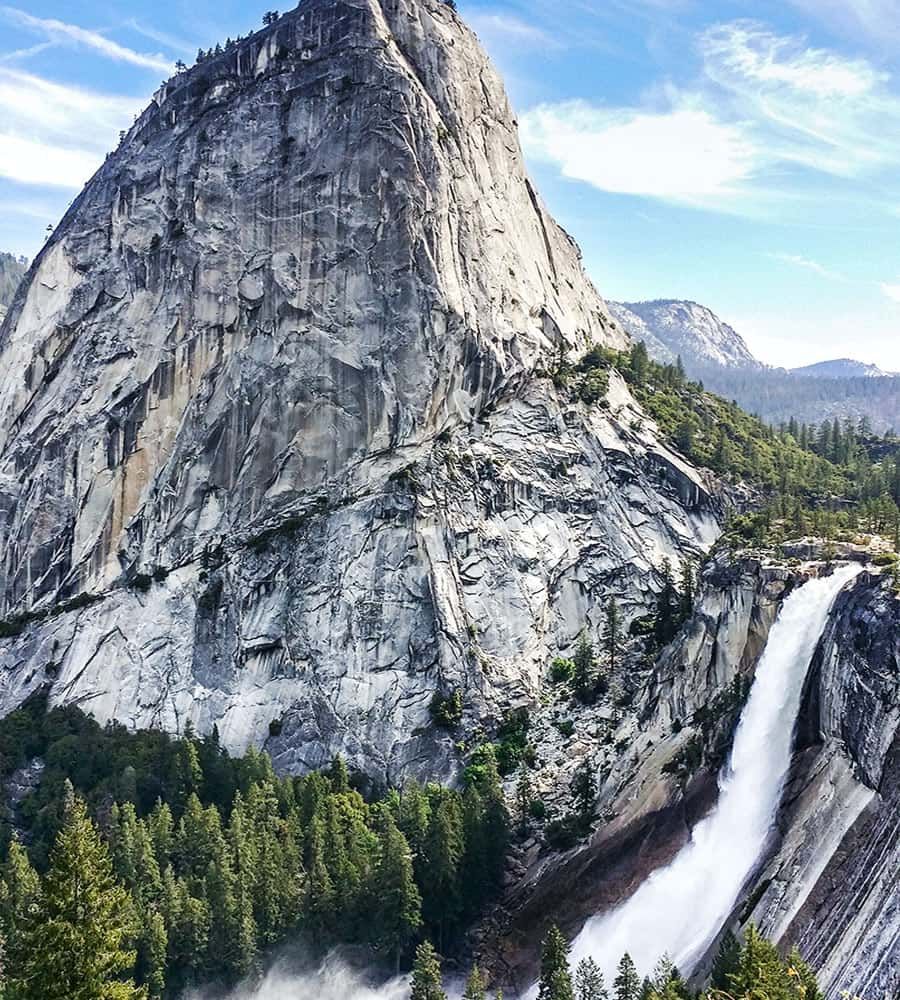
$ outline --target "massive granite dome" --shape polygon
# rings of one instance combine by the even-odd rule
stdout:
[[[618,592],[637,611],[658,586],[650,570],[714,540],[719,516],[705,479],[662,445],[621,382],[614,379],[604,410],[573,401],[545,375],[557,357],[627,342],[582,270],[577,247],[548,215],[525,173],[514,120],[500,82],[473,35],[450,6],[438,0],[308,0],[277,23],[169,81],[81,194],[32,267],[0,332],[0,683],[0,709],[7,710],[37,689],[131,725],[212,728],[234,749],[265,742],[281,767],[302,770],[339,751],[380,779],[402,770],[452,771],[451,741],[428,725],[432,693],[459,689],[472,719],[534,694],[547,661],[599,616],[603,595]]]

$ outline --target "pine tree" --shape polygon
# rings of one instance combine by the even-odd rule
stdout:
[[[185,738],[178,741],[176,754],[174,759],[172,777],[173,800],[176,806],[176,812],[184,809],[191,795],[199,795],[203,781],[203,773],[200,766],[197,748],[187,732]]]
[[[695,579],[694,566],[690,559],[686,559],[682,566],[682,574],[680,602],[680,613],[682,620],[687,620],[693,612],[695,597]]]
[[[435,801],[432,806],[431,820],[426,848],[428,878],[423,895],[423,915],[431,927],[437,930],[438,946],[443,950],[445,926],[454,924],[460,914],[460,867],[464,850],[464,843],[461,812],[455,795],[439,787],[434,790]]]
[[[582,701],[590,701],[594,692],[596,680],[596,659],[593,645],[588,638],[587,633],[583,630],[580,635],[573,658],[574,668],[573,681],[576,693]]]
[[[538,996],[538,1000],[574,1000],[574,994],[568,962],[568,944],[556,924],[551,926],[544,939],[542,947],[541,968]]]
[[[824,1000],[824,995],[811,968],[802,958],[798,949],[794,946],[785,961],[787,976],[796,977],[802,987],[803,995],[802,1000]]]
[[[153,846],[153,850],[160,868],[164,870],[170,859],[174,841],[174,823],[170,807],[165,803],[158,800],[156,805],[147,822]]]
[[[14,970],[20,967],[27,958],[27,948],[30,944],[26,932],[40,912],[40,900],[41,890],[39,877],[29,861],[27,853],[17,839],[13,839],[9,846],[7,860],[3,867],[0,885],[0,928],[4,950],[5,966]]]
[[[672,977],[674,969],[673,964],[668,954],[663,954],[657,962],[652,975],[652,981],[656,990],[661,993]]]
[[[634,346],[631,351],[629,366],[635,382],[639,386],[645,382],[647,377],[650,365],[649,353],[643,341],[638,341]]]
[[[473,968],[467,982],[465,990],[463,994],[462,1000],[486,1000],[486,984],[483,976],[477,964]]]
[[[615,979],[613,983],[614,1000],[638,1000],[641,990],[641,981],[634,963],[629,954],[625,953],[620,961]]]
[[[738,997],[764,995],[770,1000],[796,1000],[796,992],[793,986],[793,979],[787,976],[776,948],[759,934],[752,924],[747,930],[737,971],[732,976],[731,994]]]
[[[583,822],[589,820],[593,813],[593,808],[596,795],[596,787],[595,766],[590,758],[586,757],[578,768],[572,780],[571,787],[579,817]]]
[[[170,966],[177,967],[186,980],[191,981],[199,974],[206,956],[212,919],[208,902],[191,894],[183,880],[176,877],[170,865],[163,871],[163,896],[161,910],[168,933],[168,961]]]
[[[594,960],[588,957],[581,960],[576,968],[575,979],[575,1000],[608,1000],[608,996],[601,970]]]
[[[411,987],[410,1000],[447,1000],[447,996],[443,990],[440,963],[438,956],[430,942],[426,941],[419,945],[416,952],[411,981]]]
[[[504,867],[510,832],[509,816],[493,746],[488,744],[482,748],[481,761],[477,777],[469,783],[463,798],[463,819],[466,848],[463,868],[468,886],[467,898],[470,908],[476,908],[501,881]]]
[[[307,874],[304,919],[314,939],[322,941],[325,937],[334,917],[334,901],[335,891],[325,858],[326,852],[325,826],[321,816],[314,815],[305,832],[305,865]]]
[[[115,880],[110,854],[89,817],[84,802],[74,796],[69,785],[64,823],[52,850],[38,911],[24,933],[24,962],[11,975],[14,995],[22,1000],[137,1000],[147,995],[129,979],[121,980],[134,969],[135,953],[126,947],[126,936],[133,925],[132,905],[128,894]]]
[[[655,636],[659,645],[665,645],[674,637],[677,627],[675,616],[677,601],[677,594],[672,575],[671,562],[667,559],[662,563],[662,586],[657,601]]]
[[[349,772],[345,760],[341,755],[337,755],[333,761],[329,773],[332,789],[335,794],[344,794],[350,790]]]
[[[165,975],[168,944],[168,936],[163,917],[159,911],[152,909],[145,914],[138,943],[137,969],[140,980],[146,984],[148,995],[155,1000],[163,996],[166,983]]]
[[[533,792],[530,771],[527,762],[523,760],[520,765],[518,779],[516,785],[515,796],[519,825],[519,832],[524,836],[528,831]]]
[[[411,854],[407,843],[388,810],[383,808],[381,819],[380,847],[378,864],[374,876],[374,897],[376,901],[375,943],[384,950],[395,955],[398,968],[401,956],[422,923],[421,907],[422,903],[420,892],[415,882]]]

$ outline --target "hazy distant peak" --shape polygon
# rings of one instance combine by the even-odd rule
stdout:
[[[846,358],[820,362],[792,369],[792,374],[804,377],[844,378],[851,377],[887,377],[895,373],[885,371],[878,366]]]
[[[658,361],[671,362],[679,355],[688,367],[716,365],[732,368],[757,370],[766,367],[754,357],[743,338],[707,307],[689,300],[660,299],[651,301],[628,303],[609,302],[609,306],[617,321],[637,339],[644,340],[650,352]]]

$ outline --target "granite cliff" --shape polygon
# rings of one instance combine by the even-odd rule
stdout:
[[[433,693],[460,689],[471,722],[496,716],[501,706],[534,699],[548,660],[598,618],[605,595],[616,592],[634,614],[653,598],[660,563],[703,551],[719,533],[716,486],[661,443],[620,380],[611,380],[604,409],[578,403],[546,375],[558,357],[627,343],[582,269],[577,248],[549,217],[524,170],[514,120],[497,74],[456,13],[440,0],[309,0],[274,25],[169,81],[74,204],[32,266],[0,333],[0,598],[3,620],[0,708],[7,710],[37,688],[133,726],[218,728],[231,749],[264,742],[283,769],[316,767],[338,750],[375,777],[453,771],[451,741],[428,725]]]

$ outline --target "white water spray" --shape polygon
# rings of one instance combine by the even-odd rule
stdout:
[[[806,582],[786,599],[768,640],[736,732],[730,760],[719,778],[720,797],[712,813],[695,827],[690,840],[668,866],[652,874],[629,899],[612,912],[590,918],[572,946],[573,962],[591,955],[610,978],[622,954],[628,950],[643,975],[649,973],[662,955],[667,954],[683,972],[689,973],[717,936],[762,856],[773,827],[791,757],[793,733],[807,671],[835,597],[861,568],[848,566],[827,577]]]
[[[268,972],[262,981],[244,984],[228,994],[226,1000],[408,1000],[409,988],[406,978],[399,978],[377,985],[370,984],[363,972],[354,969],[333,953],[320,966],[302,971],[296,970],[295,963],[287,961],[276,963]],[[201,992],[190,992],[183,1000],[220,1000],[221,995]]]

